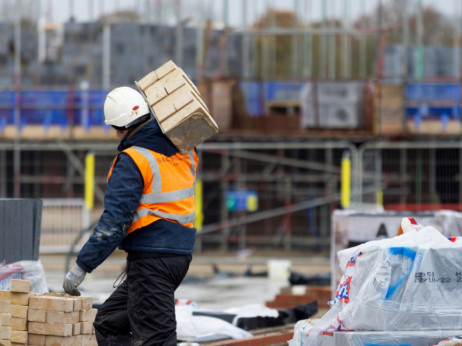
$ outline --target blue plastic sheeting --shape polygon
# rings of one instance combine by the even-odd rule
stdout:
[[[445,101],[450,100],[459,101],[461,98],[461,85],[454,83],[448,83],[444,84],[440,83],[417,83],[406,85],[405,92],[405,97],[407,100],[434,101]]]
[[[298,83],[292,82],[294,83],[288,82],[267,82],[264,84],[265,88],[265,97],[266,101],[281,101],[294,100],[298,101],[300,98],[300,92],[305,83],[298,82]]]
[[[29,90],[20,92],[19,98],[20,110],[20,126],[31,125],[42,125],[46,126],[55,125],[65,126],[72,125],[87,127],[104,125],[104,118],[103,105],[107,92],[102,90],[93,90],[85,91],[77,90],[72,92],[61,90]],[[3,126],[10,124],[14,124],[14,111],[16,95],[14,91],[0,91],[0,125]]]
[[[408,84],[405,89],[406,106],[405,113],[407,118],[430,119],[439,119],[444,122],[451,119],[460,120],[461,84],[451,83],[444,84],[440,83],[416,83],[414,84]]]
[[[238,83],[244,94],[247,111],[252,116],[259,116],[263,114],[265,102],[272,101],[300,100],[300,92],[304,84],[300,82],[283,82],[269,81],[265,82],[255,81],[249,82],[246,81]]]
[[[259,116],[263,114],[263,110],[264,108],[262,104],[263,94],[263,82],[240,82],[239,85],[244,95],[246,108],[250,116]]]

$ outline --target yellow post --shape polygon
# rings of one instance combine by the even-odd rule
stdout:
[[[195,185],[195,228],[196,228],[198,232],[200,232],[202,228],[204,216],[203,213],[203,185],[201,180],[196,180]]]
[[[85,205],[88,210],[92,209],[94,205],[94,184],[95,162],[95,158],[94,153],[88,153],[85,158]]]
[[[383,206],[383,191],[384,190],[380,189],[376,191],[376,204],[380,206]]]
[[[351,177],[351,161],[350,156],[348,152],[344,152],[341,163],[341,208],[348,208],[350,204]]]

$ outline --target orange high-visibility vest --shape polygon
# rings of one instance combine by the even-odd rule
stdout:
[[[128,154],[134,161],[142,175],[144,182],[143,193],[134,218],[127,234],[161,219],[172,221],[183,225],[192,228],[195,217],[194,190],[194,185],[198,161],[198,156],[195,150],[191,150],[185,156],[178,153],[169,157],[145,148],[134,146],[123,151],[123,153]],[[108,174],[108,181],[112,173],[116,159],[114,162]]]

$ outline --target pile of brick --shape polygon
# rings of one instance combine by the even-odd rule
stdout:
[[[315,301],[317,301],[319,309],[325,309],[329,308],[328,301],[332,300],[331,291],[330,286],[302,285],[294,285],[296,286],[285,287],[281,289],[280,293],[275,296],[274,300],[266,302],[265,305],[268,307],[277,309],[292,308]]]
[[[66,346],[83,345],[87,346],[97,345],[93,325],[97,310],[92,307],[92,297],[76,297],[55,293],[30,293],[30,281],[11,279],[9,291],[0,291],[0,346],[20,345],[53,346],[62,345]]]
[[[184,72],[182,69],[176,66],[174,62],[170,60],[138,81],[136,84],[154,113],[156,119],[163,132],[179,150],[183,154],[218,132],[218,126],[212,117],[197,88]]]

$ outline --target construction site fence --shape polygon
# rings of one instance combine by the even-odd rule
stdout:
[[[238,250],[254,248],[311,253],[329,249],[332,211],[339,209],[410,210],[408,211],[446,209],[461,210],[462,188],[461,183],[462,141],[454,140],[438,141],[434,140],[393,142],[385,141],[370,141],[358,145],[347,141],[307,141],[288,142],[206,142],[197,147],[200,158],[196,188],[196,227],[198,231],[196,251],[201,252],[209,249]],[[64,143],[21,142],[17,143],[0,143],[0,197],[11,198],[18,189],[22,198],[41,198],[43,202],[40,252],[62,252],[69,248],[82,231],[96,222],[102,213],[107,171],[116,154],[117,142]],[[95,156],[93,206],[90,210],[85,205],[85,156],[90,153]],[[91,226],[76,246],[77,251],[92,231]]]

